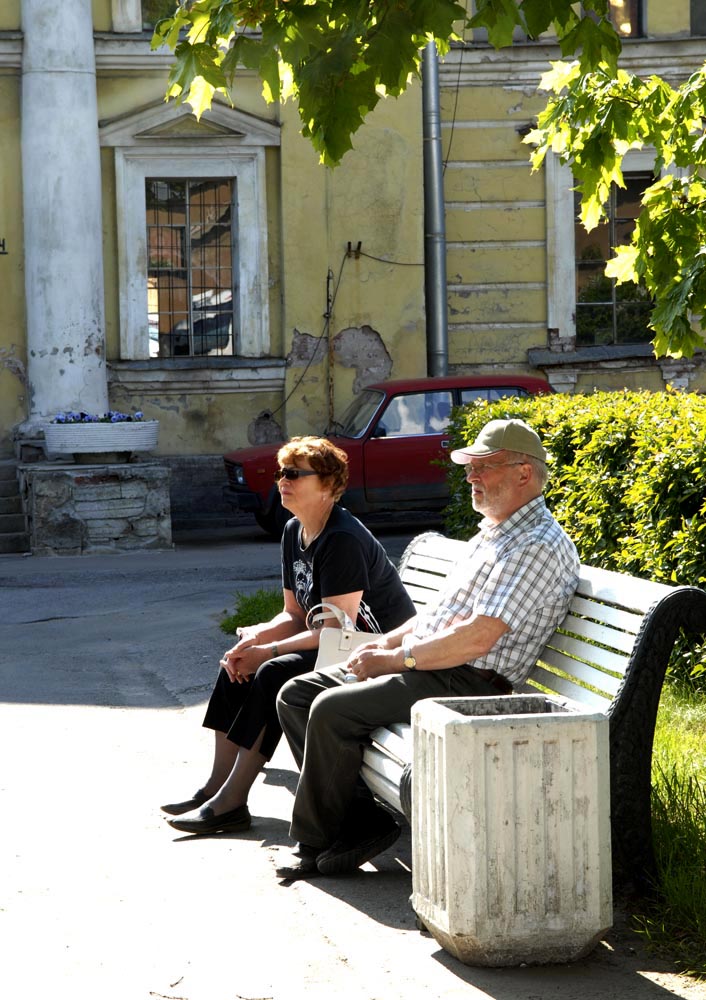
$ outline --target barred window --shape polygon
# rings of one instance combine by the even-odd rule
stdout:
[[[644,190],[655,180],[651,171],[624,173],[625,188],[612,187],[608,211],[609,219],[588,233],[579,221],[579,195],[575,194],[576,300],[576,346],[590,346],[649,342],[654,335],[647,325],[652,305],[651,299],[645,289],[631,282],[618,285],[604,274],[606,264],[616,247],[630,243]]]
[[[178,4],[178,0],[141,0],[142,24],[144,29],[153,29],[157,21],[165,17],[169,17],[173,15]]]
[[[234,263],[237,253],[237,232],[235,182],[231,179],[180,179],[146,178],[147,245],[149,256],[147,286],[150,357],[170,358],[175,357],[232,356],[238,352],[237,290]]]

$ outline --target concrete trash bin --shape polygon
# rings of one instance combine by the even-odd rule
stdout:
[[[589,952],[612,924],[612,882],[610,828],[608,718],[539,694],[496,697],[421,700],[413,709],[413,784],[412,788],[413,908],[440,945],[467,965],[502,966],[572,961]]]

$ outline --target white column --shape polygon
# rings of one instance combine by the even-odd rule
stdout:
[[[25,273],[30,411],[22,432],[30,433],[58,411],[71,408],[103,413],[108,407],[105,355],[101,196],[95,64],[91,0],[76,0],[58,7],[55,0],[22,0],[22,26],[24,35],[22,89],[22,167],[25,253]]]

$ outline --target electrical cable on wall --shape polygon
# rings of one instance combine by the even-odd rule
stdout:
[[[343,256],[332,293],[329,295],[329,284],[333,273],[329,270],[327,274],[327,304],[322,331],[317,340],[313,351],[303,370],[285,398],[271,413],[271,417],[275,416],[286,404],[300,385],[314,361],[320,343],[328,336],[333,309],[339,289],[346,260],[352,254],[348,249]],[[384,258],[364,252],[359,247],[355,251],[356,257],[364,257],[385,264],[401,267],[424,267],[424,262],[408,262]]]
[[[449,142],[447,148],[446,157],[443,164],[443,174],[445,174],[448,163],[450,159],[451,149],[455,132],[455,127],[457,115],[463,57],[466,47],[465,40],[459,47],[460,54],[458,68],[455,91],[453,112],[451,120]]]
[[[334,288],[332,294],[329,295],[330,269],[327,273],[327,304],[322,331],[316,342],[310,357],[299,377],[288,393],[276,409],[270,413],[273,418],[284,406],[292,396],[303,380],[316,357],[319,345],[328,334],[330,326],[330,322],[339,288],[345,263],[348,256],[347,251],[343,256]]]
[[[424,266],[423,262],[404,262],[380,257],[369,254],[360,250],[357,255],[379,262],[396,266],[409,267],[422,267]]]

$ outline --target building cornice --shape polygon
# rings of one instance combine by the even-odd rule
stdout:
[[[106,33],[95,33],[96,71],[122,72],[147,71],[156,71],[163,73],[170,68],[174,60],[174,54],[167,46],[153,51],[151,47],[151,36],[148,32],[131,35],[117,35]]]
[[[501,85],[511,89],[536,88],[541,75],[548,70],[550,62],[563,59],[557,44],[529,43],[496,50],[488,45],[454,45],[438,66],[441,87],[480,85]],[[673,84],[686,80],[703,62],[704,40],[700,38],[658,39],[625,41],[619,62],[623,69],[639,76],[658,75]]]
[[[541,75],[547,70],[549,63],[562,58],[558,45],[543,43],[528,43],[497,50],[487,45],[454,45],[439,66],[441,86],[502,85],[512,89],[535,88]],[[624,42],[619,65],[628,71],[640,75],[656,74],[673,83],[685,80],[703,61],[704,40],[699,38],[637,40]],[[98,31],[95,35],[96,66],[99,71],[121,72],[148,71],[164,72],[173,64],[173,54],[167,47],[154,51],[150,48],[150,33],[118,34]],[[0,68],[21,68],[23,39],[22,31],[2,31],[0,35]]]
[[[23,34],[19,31],[8,32],[0,32],[0,70],[7,68],[20,68],[22,60]]]

